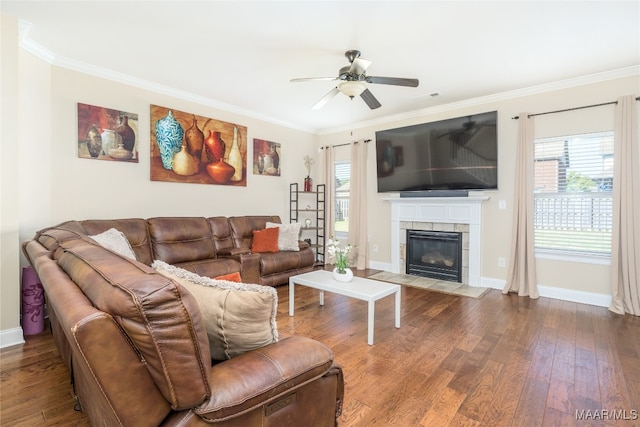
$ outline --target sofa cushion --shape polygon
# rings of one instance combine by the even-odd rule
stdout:
[[[111,228],[99,234],[88,236],[98,242],[101,246],[134,260],[137,259],[130,244],[124,233],[114,228]]]
[[[77,231],[87,235],[95,235],[103,232],[111,228],[114,228],[124,233],[135,254],[138,261],[150,266],[154,259],[148,233],[146,220],[138,218],[126,218],[124,219],[94,219],[78,221],[73,221],[82,227],[79,229],[73,228]],[[71,225],[71,222],[67,222],[62,225],[66,228]]]
[[[275,288],[257,285],[210,279],[160,261],[155,261],[152,266],[160,273],[184,286],[198,301],[207,331],[212,358],[216,360],[225,360],[278,341],[276,318],[278,300]]]
[[[298,241],[300,233],[301,225],[300,223],[283,224],[270,222],[266,222],[266,228],[279,228],[278,247],[280,251],[298,251],[300,250]]]
[[[211,229],[213,242],[217,251],[234,248],[234,242],[232,232],[227,217],[221,216],[207,218],[207,220]]]
[[[278,244],[279,228],[267,228],[260,230],[253,230],[253,239],[251,249],[251,253],[273,253],[279,251]]]
[[[296,252],[292,251],[284,251],[276,253],[265,253],[260,255],[260,273],[262,277],[285,272],[295,272],[295,274],[301,274],[297,271],[313,265],[315,258],[315,253],[308,249]]]
[[[171,264],[216,258],[216,253],[208,220],[203,217],[159,217],[147,219],[153,251],[155,258]]]

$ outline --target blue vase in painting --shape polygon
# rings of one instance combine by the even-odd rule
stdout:
[[[176,153],[180,151],[184,135],[184,131],[179,122],[175,119],[171,110],[167,113],[167,116],[157,121],[155,127],[156,140],[159,148],[162,164],[165,169],[172,170],[173,164],[173,159]]]

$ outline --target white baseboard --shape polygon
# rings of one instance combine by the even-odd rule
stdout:
[[[604,307],[609,307],[611,300],[611,295],[576,290],[542,285],[538,284],[538,292],[540,296],[544,297],[585,304]],[[493,278],[481,277],[481,286],[502,290],[506,284],[506,280]]]
[[[544,297],[585,304],[604,307],[609,307],[611,300],[611,295],[555,287],[542,285],[538,284],[538,291],[540,296]],[[480,277],[480,286],[495,289],[502,291],[506,284],[506,280],[487,277]],[[370,261],[369,268],[391,272],[391,264],[382,262]]]
[[[568,289],[538,285],[538,289],[540,296],[580,303],[609,308],[611,301],[611,295]]]
[[[391,265],[390,263],[386,263],[373,261],[369,261],[369,268],[374,269],[381,270],[389,272],[391,272]]]
[[[24,343],[23,331],[21,327],[16,327],[18,328],[13,328],[8,330],[0,331],[0,348],[3,348]]]
[[[480,286],[482,287],[486,287],[494,289],[502,290],[507,282],[505,280],[485,277],[481,277],[480,280]]]

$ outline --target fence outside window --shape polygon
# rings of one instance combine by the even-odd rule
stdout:
[[[610,254],[613,217],[612,212],[612,205],[613,199],[611,193],[536,193],[534,197],[534,224],[535,244],[536,248],[565,250],[593,254]]]

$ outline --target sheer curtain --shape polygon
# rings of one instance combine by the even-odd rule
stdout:
[[[323,182],[325,186],[325,242],[330,237],[335,235],[335,208],[336,204],[335,197],[335,178],[334,174],[335,150],[333,146],[322,146],[323,160]]]
[[[363,140],[352,142],[350,149],[351,168],[349,210],[349,243],[357,247],[355,262],[356,269],[361,270],[365,269],[367,265],[367,160],[367,150],[368,146],[367,142]]]
[[[615,110],[614,174],[613,189],[613,225],[611,259],[611,276],[612,300],[609,309],[613,312],[620,314],[629,313],[640,317],[640,186],[638,136],[638,125],[636,99],[633,95],[619,97]]]
[[[502,293],[516,292],[521,296],[528,296],[533,299],[539,298],[536,282],[536,269],[534,247],[533,216],[534,142],[534,119],[527,113],[519,113],[519,138],[517,150],[514,203],[514,214],[512,240],[511,260],[507,276],[507,282]]]

